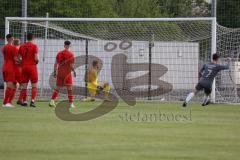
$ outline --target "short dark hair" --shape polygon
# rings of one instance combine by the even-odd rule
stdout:
[[[66,41],[65,40],[64,45],[68,45],[68,46],[72,43],[70,41]]]
[[[35,37],[33,33],[28,33],[27,36],[27,40],[30,41],[34,39]]]
[[[214,55],[213,53],[212,60],[217,61],[220,57],[221,56],[217,53],[215,53]]]
[[[20,46],[21,41],[19,40],[21,39],[16,38],[16,40],[15,38],[13,42],[14,46]]]
[[[6,39],[9,39],[13,37],[12,34],[7,34],[6,37]]]
[[[98,63],[98,61],[97,60],[93,60],[92,65],[95,67]]]

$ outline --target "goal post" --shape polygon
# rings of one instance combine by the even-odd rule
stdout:
[[[28,32],[33,32],[36,36],[36,41],[40,48],[40,52],[45,53],[45,62],[40,62],[40,70],[39,76],[42,79],[39,87],[42,89],[41,98],[49,97],[49,88],[47,80],[52,70],[54,57],[57,51],[62,49],[62,44],[64,40],[69,40],[73,41],[73,50],[76,56],[85,57],[88,52],[89,59],[84,61],[84,63],[78,70],[79,76],[75,81],[77,85],[84,86],[83,78],[87,65],[91,66],[91,56],[99,58],[103,63],[103,67],[100,73],[100,82],[108,81],[114,89],[120,88],[125,89],[130,87],[130,90],[137,95],[139,99],[146,99],[176,101],[182,100],[189,91],[193,90],[198,80],[198,71],[201,64],[211,61],[211,55],[218,51],[217,37],[219,37],[217,32],[218,28],[216,17],[178,18],[57,18],[17,17],[6,17],[6,33],[12,32],[17,38],[21,29],[19,24],[27,23]],[[228,102],[229,100],[224,98],[225,92],[229,92],[219,83],[214,83],[212,97],[212,102]],[[124,63],[124,56],[120,59],[114,61],[129,72],[130,73],[113,73],[112,69],[117,67],[112,65],[113,58],[118,57],[119,52],[125,56],[127,60]],[[144,69],[138,71],[133,64],[140,64],[144,66],[145,62],[147,65],[147,71],[139,65],[139,69]],[[151,57],[149,57],[149,41],[153,41],[154,45],[151,48]],[[148,78],[142,79],[142,85],[137,78],[146,76]],[[86,53],[86,44],[89,50]],[[164,82],[158,84],[158,80]],[[162,87],[162,91],[156,87]],[[216,90],[221,91],[216,94]],[[198,101],[202,99],[195,98]],[[40,71],[44,68],[44,72]],[[148,65],[151,61],[151,66]],[[168,85],[168,88],[163,88]]]
[[[215,16],[212,20],[212,37],[211,41],[212,39],[211,46],[211,51],[212,55],[216,53],[217,51],[217,21]],[[216,80],[214,80],[212,88],[211,100],[214,104],[216,101]]]
[[[9,21],[57,21],[68,22],[72,21],[77,22],[141,22],[141,21],[146,22],[163,21],[161,22],[178,21],[211,21],[215,19],[215,17],[204,17],[186,18],[54,18],[48,17],[50,18],[36,17],[6,17],[6,20]]]
[[[9,34],[9,21],[6,17],[5,22],[5,37],[4,35],[5,41],[5,45],[7,43],[6,39],[6,35]],[[4,87],[3,85],[4,89],[3,97],[5,97],[6,84],[4,81]]]
[[[43,71],[42,75],[44,75],[45,71],[45,67],[44,62],[45,64],[45,58],[47,49],[46,46],[47,48],[48,33],[48,21],[46,21],[45,24],[45,29],[44,42],[43,47],[44,45],[43,50],[43,54],[42,59],[43,65],[42,69],[43,67]],[[41,81],[42,81],[41,86],[45,85],[44,84],[45,78],[45,76],[40,77],[42,78]],[[40,93],[41,97],[43,94],[43,88],[41,88]],[[47,12],[46,18],[48,18],[49,14]]]

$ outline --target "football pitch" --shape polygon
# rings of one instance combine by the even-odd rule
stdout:
[[[235,105],[217,104],[203,107],[199,104],[192,103],[186,108],[181,108],[179,103],[159,103],[155,102],[151,103],[143,102],[139,102],[135,107],[130,107],[122,102],[111,112],[98,118],[89,121],[81,122],[77,121],[73,122],[63,121],[57,118],[53,108],[49,108],[47,102],[37,102],[38,108],[32,108],[26,107],[4,108],[0,107],[0,160],[41,160],[45,159],[52,160],[64,160],[68,159],[75,160],[83,159],[100,160],[109,160],[107,159],[122,160],[187,160],[240,160],[240,105]],[[84,112],[96,106],[98,102],[81,102],[76,103],[77,109],[71,112]]]

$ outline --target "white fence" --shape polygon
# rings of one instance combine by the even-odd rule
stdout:
[[[172,84],[174,89],[192,89],[198,80],[199,54],[199,47],[198,43],[180,42],[154,42],[154,46],[152,49],[152,63],[161,64],[168,68],[167,73],[160,78],[160,79]],[[149,63],[149,42],[139,41],[132,41],[132,47],[126,50],[120,50],[119,45],[120,41],[111,41],[111,42],[116,44],[116,49],[110,52],[105,51],[104,47],[109,41],[88,41],[88,54],[91,55],[96,56],[103,61],[103,67],[99,77],[99,81],[108,81],[112,86],[111,73],[111,61],[113,56],[117,54],[125,54],[127,57],[127,63]],[[63,49],[64,40],[52,39],[47,39],[47,45],[45,53],[45,62],[42,61],[44,48],[44,39],[37,39],[36,42],[39,47],[39,52],[40,64],[38,65],[39,71],[39,87],[49,88],[48,80],[50,75],[53,71],[53,66],[57,52]],[[79,40],[72,40],[72,47],[71,49],[74,53],[76,57],[86,54],[85,47],[86,49],[86,42]],[[83,79],[85,72],[84,66],[77,69],[77,77],[75,80],[75,85],[85,86]],[[144,73],[137,72],[128,74],[129,77],[136,77]],[[42,74],[44,69],[44,75]]]

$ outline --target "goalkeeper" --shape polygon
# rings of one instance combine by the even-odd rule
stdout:
[[[108,100],[108,98],[111,88],[108,83],[99,84],[98,81],[99,64],[100,63],[96,60],[95,59],[92,63],[92,67],[87,71],[85,78],[85,80],[87,83],[88,92],[90,96],[90,101],[95,101],[95,98],[96,94],[101,94],[99,93],[104,92],[105,100]]]
[[[210,104],[210,95],[212,91],[212,87],[214,80],[214,79],[218,73],[219,72],[222,70],[226,70],[230,68],[230,57],[228,60],[228,65],[220,65],[219,62],[220,58],[219,54],[214,54],[212,57],[212,62],[204,65],[200,71],[199,76],[200,74],[200,80],[198,84],[196,85],[195,92],[189,93],[187,97],[182,106],[185,107],[186,107],[188,103],[199,91],[204,90],[205,94],[204,102],[203,102],[202,106],[206,106],[206,105]]]

